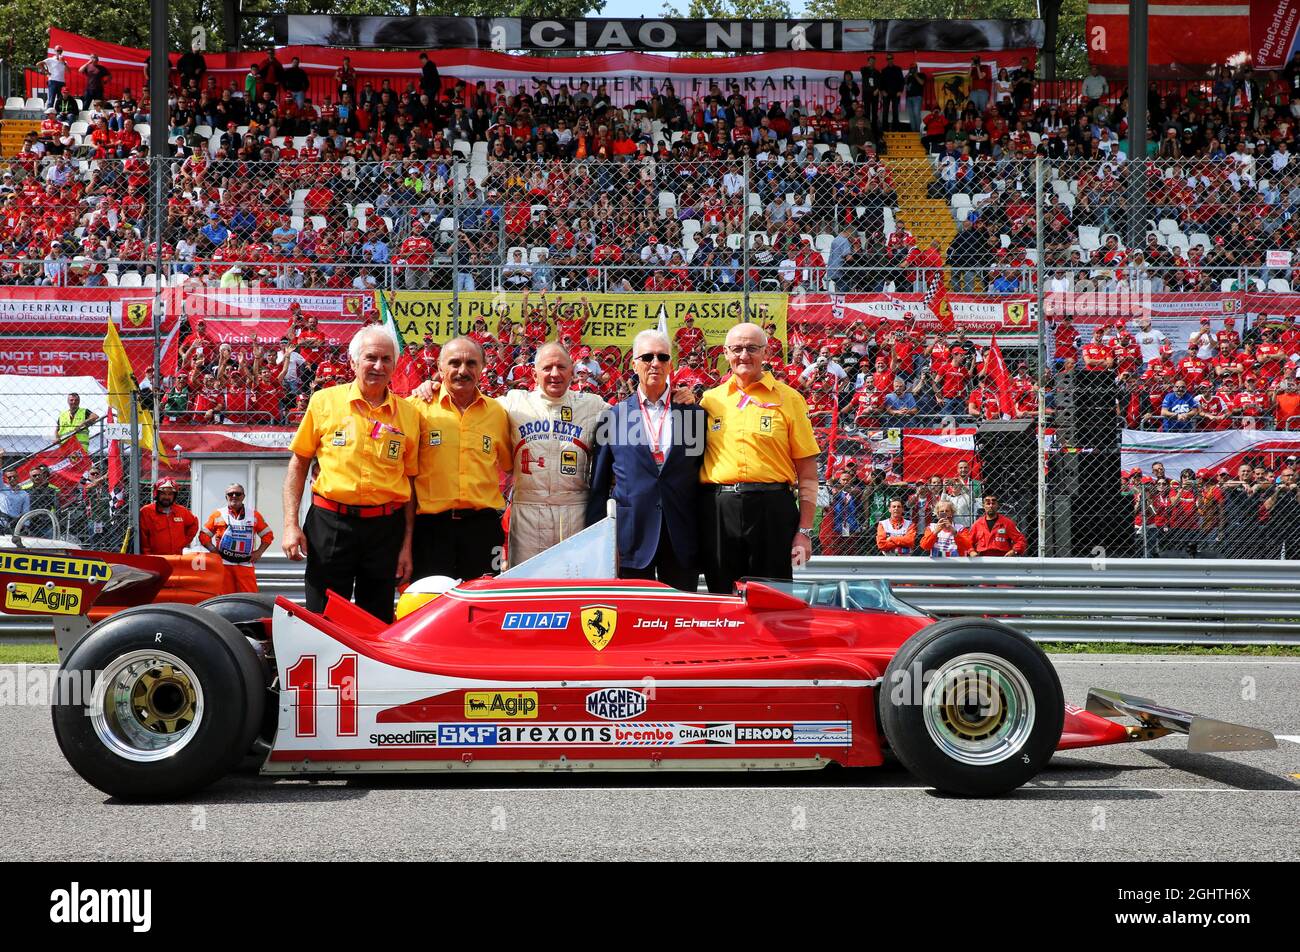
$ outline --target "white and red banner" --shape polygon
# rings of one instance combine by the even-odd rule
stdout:
[[[936,330],[947,326],[927,307],[923,293],[900,293],[896,294],[807,294],[791,296],[786,319],[791,326],[801,323],[819,326],[848,326],[861,321],[871,329],[883,323],[900,322],[910,316],[921,329]],[[952,326],[965,328],[970,331],[1031,331],[1036,329],[1036,303],[1032,295],[979,295],[951,293],[945,294],[945,304],[951,310]]]
[[[1286,66],[1300,39],[1300,3],[1295,0],[1251,0],[1250,39],[1250,53],[1255,70],[1280,70]]]
[[[901,435],[902,480],[912,483],[926,480],[933,476],[946,478],[958,476],[958,463],[964,461],[976,466],[978,462],[975,455],[975,427],[961,428],[905,429]]]
[[[1234,476],[1239,465],[1246,459],[1262,459],[1267,468],[1276,468],[1287,456],[1300,455],[1300,431],[1293,432],[1241,429],[1201,432],[1151,432],[1126,429],[1123,434],[1122,451],[1122,466],[1125,470],[1139,468],[1149,476],[1153,463],[1163,463],[1166,474],[1176,476],[1183,468],[1193,470],[1227,468]]]
[[[116,324],[137,378],[142,379],[152,365],[153,343],[153,292],[141,289],[44,287],[0,287],[0,375],[67,377],[92,376],[102,383],[107,381],[107,359],[103,351],[103,339],[109,320]]]
[[[746,97],[786,103],[798,96],[805,105],[838,102],[838,89],[844,70],[861,70],[867,54],[855,52],[779,52],[723,57],[670,56],[635,52],[556,57],[526,56],[474,49],[442,49],[434,58],[443,79],[464,79],[472,93],[476,81],[483,80],[491,92],[500,80],[511,94],[525,83],[531,91],[539,78],[546,78],[555,89],[563,82],[575,91],[585,79],[593,91],[604,81],[616,104],[647,98],[669,80],[680,99],[704,96],[715,82],[724,91],[733,79]],[[308,46],[285,46],[276,53],[285,66],[296,56],[313,83],[313,98],[319,102],[318,90],[333,96],[333,73],[348,56],[362,86],[368,81],[378,90],[385,79],[399,92],[420,78],[419,50],[391,52]],[[94,52],[113,74],[105,92],[112,97],[124,84],[138,94],[144,82],[143,66],[147,51],[96,40],[51,27],[50,46],[61,45],[69,62],[70,91],[75,94],[83,87],[76,71]],[[263,62],[264,52],[207,55],[208,68],[222,90],[233,81],[241,91],[249,66]],[[893,60],[904,70],[916,60],[924,71],[936,73],[970,66],[971,52],[897,52]],[[1031,47],[983,53],[980,58],[994,70],[1016,68],[1023,56],[1035,63],[1037,51]],[[884,53],[880,53],[877,65],[884,66]]]

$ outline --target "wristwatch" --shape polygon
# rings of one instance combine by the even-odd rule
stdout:
[[[800,527],[797,531],[796,535],[802,535],[806,538],[811,542],[811,530]]]

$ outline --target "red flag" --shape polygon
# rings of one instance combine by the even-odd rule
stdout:
[[[997,393],[999,408],[1002,414],[1009,417],[1014,415],[1015,406],[1010,379],[1004,360],[994,334],[984,360],[983,369],[986,385],[992,386]]]
[[[948,300],[948,292],[941,272],[936,271],[930,281],[924,295],[924,302],[945,330],[953,329],[953,318],[951,306]]]
[[[120,440],[115,439],[110,441],[107,462],[107,484],[110,495],[116,495],[118,488],[122,484],[123,472],[123,464]],[[106,420],[111,423],[114,418],[113,409],[109,408]]]
[[[831,420],[827,440],[827,460],[824,477],[825,481],[829,484],[830,480],[836,475],[838,461],[835,452],[838,437],[839,417],[838,394],[832,403]]]
[[[91,462],[90,456],[75,436],[70,436],[61,443],[47,448],[38,453],[16,467],[20,480],[20,484],[27,484],[30,480],[31,471],[42,464],[50,468],[50,482],[61,493],[77,485],[90,466]]]

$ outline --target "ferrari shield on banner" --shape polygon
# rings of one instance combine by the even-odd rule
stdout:
[[[76,436],[71,436],[59,443],[53,445],[30,457],[15,468],[19,476],[20,484],[25,485],[30,483],[31,472],[39,466],[48,466],[50,475],[50,481],[59,491],[65,491],[77,485],[91,464],[91,458]]]

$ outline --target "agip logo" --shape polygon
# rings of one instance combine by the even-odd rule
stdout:
[[[50,583],[43,585],[30,583],[14,582],[6,585],[5,607],[11,609],[58,614],[80,614],[82,594],[78,588],[59,586]]]
[[[466,717],[472,719],[536,719],[538,710],[538,696],[536,692],[525,691],[505,692],[481,691],[479,692],[466,692],[464,699]]]

